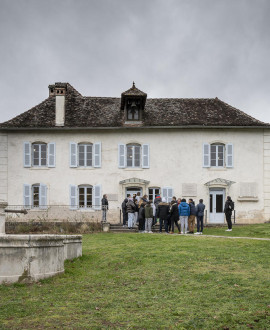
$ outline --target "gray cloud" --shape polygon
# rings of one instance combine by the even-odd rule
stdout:
[[[269,0],[149,0],[145,1],[117,0],[60,0],[56,1],[26,0],[0,0],[0,61],[1,77],[0,84],[1,92],[0,105],[1,121],[7,120],[39,103],[48,96],[47,85],[58,81],[68,81],[85,96],[120,96],[121,92],[129,88],[134,79],[137,87],[147,92],[149,97],[217,97],[261,120],[270,122],[269,106],[270,102],[270,68],[269,63],[270,53],[269,22],[270,4]]]

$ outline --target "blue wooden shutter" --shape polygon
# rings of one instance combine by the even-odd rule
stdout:
[[[118,144],[118,167],[121,168],[125,168],[126,166],[126,145],[124,144]]]
[[[77,193],[78,189],[76,185],[70,185],[70,209],[77,209],[78,207],[78,202]]]
[[[143,144],[142,147],[142,168],[150,168],[150,149],[149,144]]]
[[[77,143],[71,142],[70,143],[70,167],[77,167]]]
[[[23,187],[23,204],[25,209],[30,209],[31,207],[31,185],[29,184],[24,184]]]
[[[99,167],[97,168],[101,167],[101,142],[98,142],[94,144],[94,167]]]
[[[210,167],[210,144],[206,143],[204,143],[203,146],[203,167]]]
[[[94,207],[94,209],[99,210],[101,210],[101,201],[102,197],[101,192],[101,186],[100,184],[93,186],[93,199],[92,203]]]
[[[233,144],[229,143],[230,144],[226,144],[226,167],[231,167],[229,168],[233,167]]]
[[[48,146],[48,167],[55,167],[55,160],[56,150],[56,146],[54,142],[53,143],[49,143]]]
[[[40,185],[39,194],[39,207],[42,209],[46,209],[47,207],[47,187],[46,185],[41,183]]]
[[[29,142],[24,142],[23,155],[23,161],[24,167],[31,167],[31,143]]]

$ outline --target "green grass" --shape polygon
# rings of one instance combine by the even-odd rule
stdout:
[[[227,236],[240,237],[251,237],[266,238],[270,238],[270,223],[266,223],[268,224],[263,224],[241,225],[233,225],[232,231],[230,232],[226,232],[227,226],[221,227],[205,227],[203,231],[204,234],[209,235]]]
[[[98,234],[85,235],[83,241],[83,257],[65,263],[65,274],[30,285],[18,284],[7,286],[0,286],[0,329],[63,328],[81,329],[120,328],[157,329],[172,328],[223,329],[270,328],[270,241],[238,240],[230,240],[221,238],[193,237],[176,235],[142,234],[121,234],[102,233]]]

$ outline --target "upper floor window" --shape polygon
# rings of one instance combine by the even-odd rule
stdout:
[[[126,147],[127,150],[126,155],[127,159],[126,160],[127,167],[140,167],[141,163],[141,145],[137,144],[128,144]]]
[[[56,148],[55,143],[49,143],[47,144],[43,142],[36,142],[32,143],[28,142],[24,142],[23,154],[24,166],[25,167],[55,167],[55,156]]]
[[[93,156],[92,152],[93,147],[92,144],[78,144],[78,166],[87,167],[92,167],[93,161]]]
[[[211,144],[210,148],[211,158],[211,167],[223,167],[224,165],[224,145],[222,144]]]
[[[36,143],[32,144],[32,162],[33,166],[46,166],[47,164],[47,144],[43,143]]]
[[[149,144],[142,144],[144,145],[137,144],[133,143],[135,144],[119,144],[118,147],[118,162],[119,168],[149,168],[150,166],[149,148]]]
[[[70,142],[70,167],[101,167],[101,142],[98,142],[93,144],[89,143],[80,143],[78,144],[74,142]]]
[[[27,209],[34,208],[38,208],[42,209],[47,208],[47,187],[46,185],[41,183],[31,185],[29,184],[24,184],[23,187],[23,193],[24,207]]]
[[[203,147],[203,167],[221,167],[219,168],[228,167],[233,167],[233,161],[234,163],[233,154],[233,144],[229,143],[225,145],[226,144],[218,143],[209,144],[204,142]]]

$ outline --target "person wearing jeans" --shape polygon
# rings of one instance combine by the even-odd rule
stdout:
[[[181,227],[181,233],[183,234],[187,234],[188,218],[190,214],[190,208],[189,204],[186,203],[186,199],[183,198],[178,208],[180,221]]]
[[[170,209],[168,203],[166,203],[166,200],[163,196],[162,200],[163,201],[158,204],[157,213],[157,218],[159,218],[160,226],[159,231],[161,234],[162,230],[163,224],[164,222],[165,232],[168,233],[168,218]]]
[[[202,234],[203,232],[203,222],[205,206],[203,203],[203,199],[200,199],[199,202],[196,207],[197,224],[197,232],[194,234]]]
[[[107,218],[107,217],[108,203],[107,195],[105,194],[104,194],[102,199],[101,201],[103,214],[102,212],[102,221],[106,222]]]
[[[133,201],[133,199],[134,198],[130,197],[129,196],[128,201],[126,205],[127,205],[128,221],[128,228],[131,229],[132,229],[134,221],[134,219],[135,211],[136,207]]]
[[[145,232],[152,233],[152,227],[153,211],[153,207],[151,206],[151,202],[147,202],[146,206],[145,207]]]

